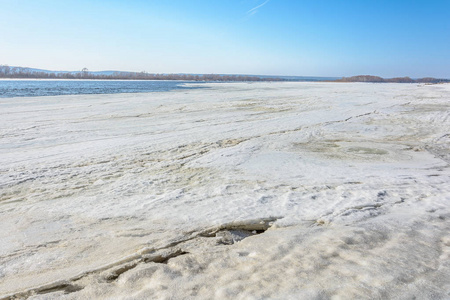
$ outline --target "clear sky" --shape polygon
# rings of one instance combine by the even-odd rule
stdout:
[[[386,77],[402,76],[421,77],[428,76],[450,78],[450,0],[435,1],[431,0],[357,0],[353,1],[323,0],[121,0],[0,0],[0,64],[59,70],[80,70],[84,67],[94,70],[146,71],[152,73],[219,73],[318,76],[345,76],[368,74]]]

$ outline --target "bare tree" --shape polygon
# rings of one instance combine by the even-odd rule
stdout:
[[[89,72],[87,68],[86,67],[82,69],[81,74],[82,72],[82,77],[85,78],[87,78],[89,74]]]

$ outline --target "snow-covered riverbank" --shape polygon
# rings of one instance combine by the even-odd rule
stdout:
[[[450,85],[334,83],[281,83],[202,83],[206,89],[180,90],[162,93],[70,96],[0,99],[0,296],[17,296],[44,299],[64,297],[71,299],[104,298],[142,299],[159,298],[237,299],[404,298],[450,298],[450,149]]]

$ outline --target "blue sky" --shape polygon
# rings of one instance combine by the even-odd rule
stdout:
[[[315,76],[348,76],[362,74],[369,74],[387,77],[401,76],[422,77],[429,76],[450,78],[450,0],[441,1],[363,0],[356,1],[298,0],[158,0],[0,0],[0,64],[62,70],[79,70],[86,66],[89,70],[114,70],[145,71],[153,73],[224,73]]]

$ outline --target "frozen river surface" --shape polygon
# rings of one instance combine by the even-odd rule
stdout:
[[[352,298],[449,299],[450,292],[450,85],[326,83],[207,83],[202,88],[138,94],[88,95],[0,99],[0,298],[59,299],[347,299]]]

